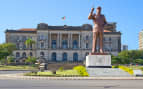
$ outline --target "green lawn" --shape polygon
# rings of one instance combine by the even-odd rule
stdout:
[[[141,69],[143,72],[143,66],[127,66],[130,68],[134,70],[139,69]]]
[[[66,77],[67,75],[67,77],[74,76],[80,76],[80,74],[75,70],[64,70],[62,71],[56,71],[56,74],[54,74],[50,71],[44,72],[30,73],[27,73],[24,75],[29,76],[46,76],[59,77],[64,77],[62,76]]]
[[[36,67],[28,66],[24,66],[26,65],[22,66],[12,66],[0,65],[0,70],[32,70],[36,69]]]
[[[139,69],[143,71],[143,66],[136,66],[134,65],[134,66],[125,66],[126,67],[130,68],[130,69],[133,69],[133,70]],[[113,67],[115,67],[114,65]],[[123,65],[124,66],[124,65]]]

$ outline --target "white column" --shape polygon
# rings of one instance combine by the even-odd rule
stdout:
[[[70,38],[70,34],[68,32],[68,48],[70,48],[70,43],[71,39]]]
[[[57,37],[58,45],[57,43],[59,49],[60,47],[60,33],[58,33],[58,39]]]
[[[60,33],[60,48],[62,48],[62,33]]]
[[[70,37],[70,48],[72,48],[72,36],[73,34],[71,32]]]
[[[51,48],[51,33],[49,33],[49,48]]]
[[[79,49],[80,47],[80,43],[81,45],[80,40],[80,33],[79,36]]]
[[[57,33],[57,37],[56,41],[57,43],[56,48],[59,48],[59,33]]]

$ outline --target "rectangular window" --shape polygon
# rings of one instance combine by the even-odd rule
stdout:
[[[56,46],[56,40],[52,40],[52,48],[55,49],[56,49],[57,44]]]

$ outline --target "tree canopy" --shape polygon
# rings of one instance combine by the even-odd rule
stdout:
[[[123,51],[118,54],[118,56],[114,57],[116,56],[112,56],[112,64],[128,64],[132,63],[143,64],[142,60],[143,62],[143,50],[132,50],[126,51],[128,50],[124,51]]]
[[[7,57],[7,56],[12,55],[12,52],[16,49],[16,45],[11,43],[3,43],[5,44],[0,44],[0,60]]]

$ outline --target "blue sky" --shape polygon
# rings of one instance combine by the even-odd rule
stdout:
[[[138,49],[138,34],[143,28],[143,5],[143,0],[0,0],[0,43],[4,43],[5,41],[5,35],[4,33],[5,29],[9,29],[30,28],[36,28],[37,24],[40,23],[47,23],[50,25],[65,25],[63,24],[70,25],[80,25],[88,23],[91,24],[93,23],[87,19],[87,17],[94,2],[95,6],[96,7],[100,5],[101,5],[103,9],[102,13],[105,15],[108,22],[116,22],[117,24],[117,30],[122,32],[122,44],[127,44],[129,47],[129,49]],[[66,19],[65,21],[61,20],[61,16],[62,17],[66,15]]]

